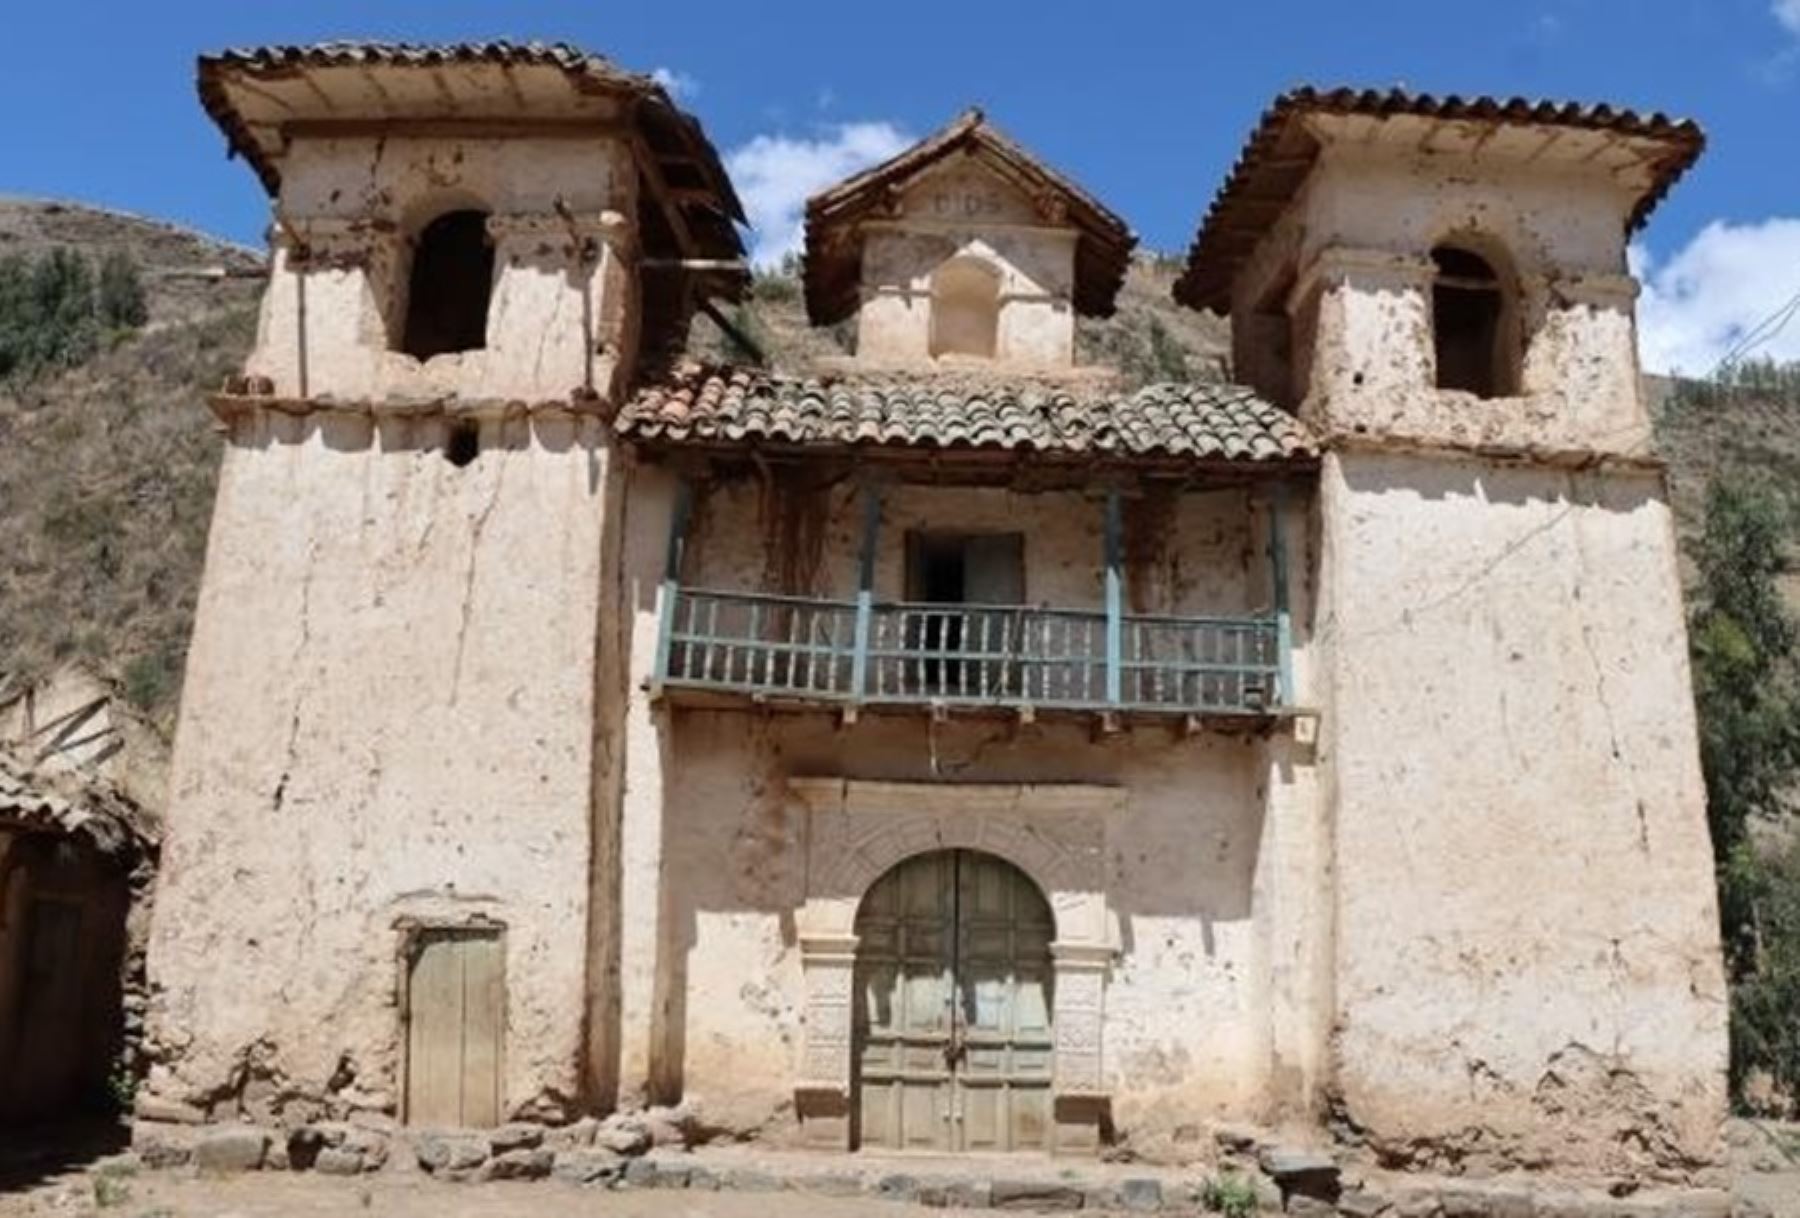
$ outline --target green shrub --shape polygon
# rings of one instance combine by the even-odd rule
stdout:
[[[1208,1210],[1223,1215],[1227,1218],[1248,1218],[1257,1211],[1258,1201],[1253,1182],[1238,1174],[1226,1172],[1208,1180],[1202,1191],[1202,1202]]]

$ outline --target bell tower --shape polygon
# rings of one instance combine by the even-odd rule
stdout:
[[[1639,382],[1627,239],[1703,148],[1696,125],[1599,107],[1304,88],[1282,96],[1264,116],[1196,238],[1177,299],[1231,313],[1237,374],[1309,422],[1326,449],[1315,506],[1320,768],[1336,910],[1329,1038],[1333,1113],[1386,1160],[1683,1177],[1712,1158],[1725,1099],[1726,1010],[1674,530]],[[1615,1140],[1593,1116],[1629,1107],[1647,1123],[1635,1148]]]
[[[692,309],[745,284],[736,198],[702,129],[652,81],[568,45],[339,43],[223,52],[198,62],[202,104],[272,196],[272,253],[255,348],[242,373],[211,400],[226,443],[173,756],[168,854],[150,955],[159,1064],[147,1084],[152,1101],[206,1107],[241,1081],[247,1059],[283,1093],[421,1122],[479,1125],[515,1115],[555,1119],[591,1091],[590,1062],[607,1051],[605,1020],[587,1029],[587,1005],[607,974],[604,939],[590,951],[592,869],[611,847],[612,753],[607,735],[623,693],[611,674],[624,473],[609,421],[634,378],[681,342]]]

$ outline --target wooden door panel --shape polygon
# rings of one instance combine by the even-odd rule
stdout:
[[[407,974],[407,1074],[406,1119],[412,1125],[444,1127],[491,1127],[499,1122],[504,1009],[503,959],[499,934],[484,931],[430,930],[419,933]]]
[[[1050,1148],[1050,944],[1054,929],[1048,906],[1033,884],[1011,864],[976,852],[946,851],[911,859],[878,880],[859,907],[855,1056],[859,1145],[895,1149],[1000,1151]]]

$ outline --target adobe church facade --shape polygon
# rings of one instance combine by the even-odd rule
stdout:
[[[141,1114],[284,1126],[365,1111],[416,1127],[543,1121],[679,1100],[734,1134],[823,1147],[1196,1156],[1213,1126],[1258,1124],[1364,1148],[1386,1165],[1704,1183],[1724,1109],[1725,1003],[1672,527],[1638,382],[1626,236],[1701,149],[1696,128],[1623,112],[1296,91],[1268,111],[1201,228],[1176,296],[1232,317],[1237,383],[1122,387],[1112,371],[1075,365],[1074,318],[1110,312],[1135,240],[1115,213],[970,112],[911,150],[811,200],[804,289],[814,324],[854,323],[856,351],[819,377],[679,360],[689,318],[745,288],[736,196],[701,128],[650,81],[568,47],[330,45],[203,58],[202,99],[274,197],[272,271],[254,355],[212,404],[227,441],[178,734],[151,958],[156,1054]]]

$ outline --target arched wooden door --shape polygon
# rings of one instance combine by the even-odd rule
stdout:
[[[1048,903],[1026,875],[1002,859],[974,851],[950,850],[915,857],[890,870],[871,887],[858,910],[857,1001],[854,1016],[856,1144],[891,1149],[964,1150],[1051,1150],[1051,940],[1055,932]]]

